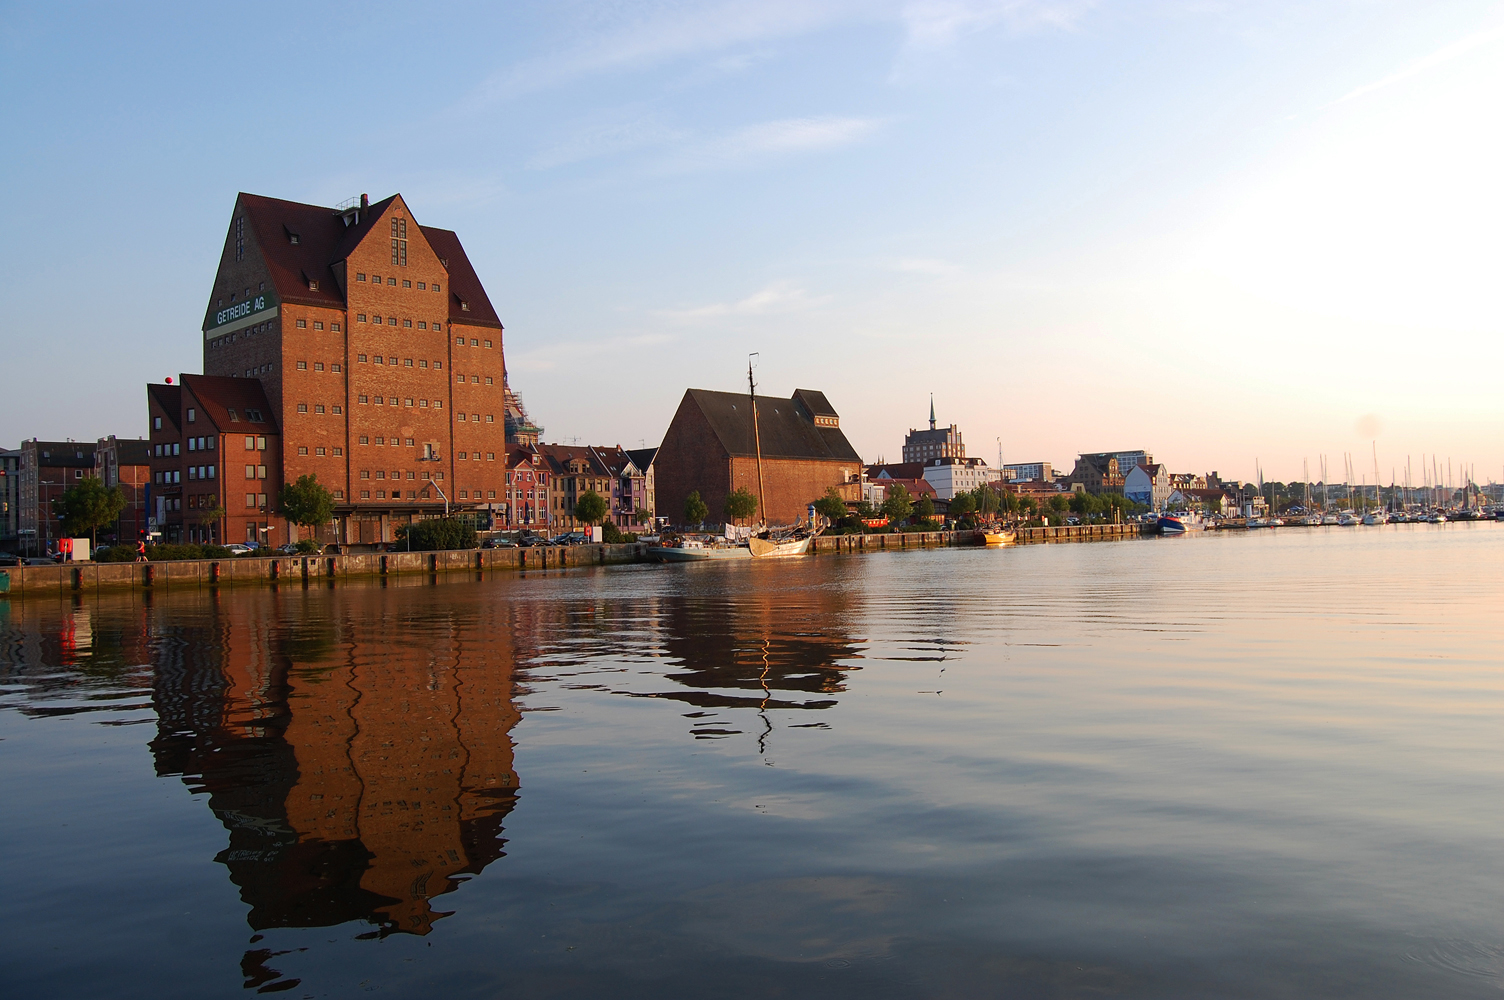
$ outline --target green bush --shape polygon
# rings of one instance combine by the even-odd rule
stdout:
[[[297,552],[301,554],[317,554],[321,549],[319,543],[311,539],[304,539],[297,542],[295,546]]]
[[[477,547],[478,541],[474,527],[469,521],[456,518],[437,518],[418,521],[410,525],[402,525],[397,528],[397,540],[415,550],[469,549]]]
[[[637,542],[637,533],[623,532],[614,524],[608,521],[602,525],[602,538],[604,543],[611,544],[620,544]]]
[[[93,557],[95,561],[108,563],[121,562],[131,562],[135,560],[137,554],[135,544],[119,544],[113,545],[105,551],[101,553],[96,550]]]
[[[937,521],[933,519],[919,519],[910,525],[903,528],[902,531],[913,532],[930,532],[942,530],[942,525]]]

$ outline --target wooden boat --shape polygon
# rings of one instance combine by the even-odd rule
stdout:
[[[1011,529],[1000,527],[984,529],[983,538],[985,546],[1001,546],[1014,544],[1016,540],[1016,532]]]
[[[814,535],[806,535],[800,538],[775,539],[754,536],[748,540],[748,547],[753,558],[765,558],[804,555],[811,551]]]

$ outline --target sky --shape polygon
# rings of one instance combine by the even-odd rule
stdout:
[[[1487,481],[1504,479],[1504,344],[1499,295],[1504,262],[1504,4],[1477,2],[1150,0],[840,0],[590,3],[0,3],[0,175],[9,194],[0,236],[0,447],[24,440],[146,435],[145,383],[202,369],[201,323],[237,191],[326,205],[401,192],[420,223],[456,230],[503,321],[510,381],[549,440],[639,447],[658,443],[687,387],[743,391],[751,352],[761,393],[824,390],[863,457],[898,461],[905,432],[926,423],[931,392],[941,424],[957,423],[972,455],[1070,466],[1078,452],[1145,449],[1174,470],[1287,480],[1341,476],[1345,460],[1386,482],[1434,455]]]

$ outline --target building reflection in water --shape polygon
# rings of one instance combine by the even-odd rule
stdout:
[[[512,653],[503,629],[482,638],[476,623],[455,620],[430,601],[423,621],[393,621],[379,591],[352,591],[331,602],[280,601],[276,594],[235,594],[220,615],[156,636],[154,694],[160,729],[151,745],[159,775],[179,775],[194,791],[207,793],[209,806],[229,832],[229,845],[217,857],[241,892],[253,928],[326,926],[359,919],[379,925],[375,933],[427,933],[443,913],[432,902],[503,855],[502,822],[515,803],[517,788],[510,731],[520,718],[512,699]]]

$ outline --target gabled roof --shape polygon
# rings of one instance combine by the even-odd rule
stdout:
[[[150,399],[154,400],[167,416],[173,425],[173,429],[180,431],[181,393],[181,386],[164,384],[148,384],[147,388]]]
[[[627,454],[639,470],[645,473],[651,466],[656,456],[657,448],[629,449]]]
[[[347,226],[345,219],[358,217],[333,209],[240,192],[238,197],[280,302],[344,308],[346,299],[334,278],[333,266],[349,257],[398,195],[394,195],[359,210],[358,219]],[[452,231],[418,226],[448,271],[450,319],[472,325],[502,327],[500,322],[457,236]],[[207,305],[204,324],[206,329],[216,308],[217,289]],[[318,288],[310,288],[310,279],[318,283]]]
[[[909,462],[907,463],[887,463],[870,465],[867,470],[869,480],[881,478],[902,480],[922,479],[926,462]]]
[[[227,432],[241,430],[257,433],[279,433],[275,420],[275,414],[266,397],[260,379],[185,374],[181,376],[182,385],[199,403],[205,414],[219,430]],[[258,412],[262,419],[258,421],[252,420],[250,411]]]
[[[758,425],[757,433],[763,458],[845,461],[860,465],[861,460],[838,427],[817,427],[794,398],[784,399],[756,396]],[[757,454],[749,396],[740,394],[690,388],[685,394],[700,410],[725,451],[732,456],[751,457]]]
[[[838,417],[837,413],[822,392],[814,390],[796,389],[792,398],[802,404],[810,416],[817,416]]]
[[[896,485],[903,485],[911,496],[928,495],[932,497],[939,496],[933,485],[923,478],[883,478],[880,483],[885,487]]]
[[[502,325],[456,234],[452,231],[425,226],[420,228],[437,255],[444,263],[449,275],[449,318],[453,321],[473,325],[500,328]]]

